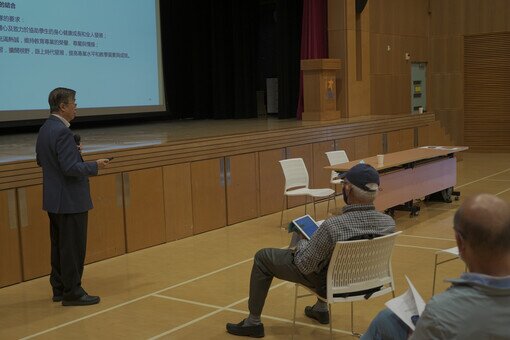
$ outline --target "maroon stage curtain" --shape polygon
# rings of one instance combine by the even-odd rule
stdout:
[[[319,59],[328,57],[327,32],[327,0],[303,0],[302,32],[301,37],[301,51],[300,55],[301,59]],[[297,110],[297,119],[302,119],[303,105],[303,78],[302,71],[300,71],[300,83],[299,96]]]

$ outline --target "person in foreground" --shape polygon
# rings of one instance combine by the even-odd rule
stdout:
[[[510,205],[495,196],[487,194],[481,194],[463,201],[454,218],[454,232],[460,256],[469,268],[469,273],[462,274],[460,278],[449,280],[453,285],[443,293],[432,297],[417,322],[415,331],[411,334],[411,329],[387,308],[377,315],[361,339],[406,339],[410,336],[412,340],[423,339],[510,339]]]
[[[51,115],[40,128],[36,144],[36,154],[37,164],[42,167],[43,175],[43,210],[47,211],[50,223],[51,255],[51,268],[50,281],[53,291],[53,302],[62,302],[63,306],[80,305],[89,305],[99,303],[100,297],[88,295],[81,286],[86,248],[88,212],[92,207],[88,176],[98,175],[98,170],[106,167],[109,159],[100,159],[90,162],[83,162],[80,151],[81,146],[77,145],[74,136],[69,127],[76,114],[75,90],[63,88],[57,88],[50,92],[48,99]]]
[[[325,220],[309,241],[304,239],[298,242],[295,250],[291,249],[266,248],[258,251],[255,256],[250,278],[249,309],[249,317],[236,324],[227,322],[226,328],[229,333],[241,336],[264,337],[264,327],[261,321],[261,314],[273,277],[292,282],[299,283],[317,291],[322,296],[326,295],[326,281],[328,265],[336,242],[368,236],[380,236],[393,233],[395,228],[395,223],[392,218],[375,210],[373,203],[379,187],[379,176],[376,170],[368,164],[358,164],[345,173],[342,191],[346,204],[341,215],[331,217]],[[323,324],[329,323],[328,304],[318,299],[316,304],[305,308],[305,315]]]

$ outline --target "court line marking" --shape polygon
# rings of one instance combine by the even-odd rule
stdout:
[[[510,188],[509,188],[507,189],[506,189],[496,194],[496,196],[500,196],[499,195],[504,193],[510,191]]]
[[[167,290],[175,288],[183,285],[209,276],[245,263],[253,260],[253,257],[222,268],[216,270],[182,282],[167,287],[154,292],[149,293],[140,297],[118,304],[108,308],[79,318],[50,328],[28,336],[21,338],[22,340],[26,339],[30,339],[70,325],[93,317],[138,301],[159,293],[163,292]]]
[[[488,179],[488,181],[504,182],[510,182],[510,179]]]
[[[251,257],[250,259],[244,260],[232,265],[225,267],[219,269],[188,280],[145,295],[122,303],[94,313],[82,317],[33,334],[20,339],[30,339],[70,325],[113,310],[138,301],[167,290],[172,289],[197,280],[217,273],[233,267],[254,260]],[[461,185],[456,187],[456,189],[470,185],[483,180],[506,172],[510,170],[510,168],[507,169]],[[423,249],[432,250],[441,250],[443,249],[434,248],[395,244],[395,246]],[[498,195],[510,190],[510,188],[497,194]]]
[[[205,304],[200,302],[178,298],[156,294],[154,296],[170,300],[202,306],[218,309],[218,312],[225,311],[233,312],[241,314],[247,314],[248,311],[232,308],[228,307],[229,306],[223,307],[209,304]],[[320,329],[329,331],[329,327],[323,326],[319,326],[307,323],[296,321],[296,325],[301,325],[316,329]],[[268,319],[289,323],[293,323],[293,320],[262,314],[261,317]],[[154,340],[166,335],[173,333],[183,328],[175,327],[175,328],[150,338],[147,340]],[[350,335],[352,334],[350,332],[334,328],[333,327],[333,331]],[[204,319],[202,318],[198,318],[189,322],[188,321],[188,326]],[[285,281],[277,285],[271,287],[270,290],[281,286],[290,282]],[[249,298],[245,298],[236,302],[241,303]],[[228,305],[231,306],[232,304]]]
[[[220,307],[220,308],[212,312],[206,314],[187,322],[155,336],[148,339],[149,340],[154,340],[175,332],[179,330],[189,326],[195,323],[210,317],[221,312],[226,309],[245,301],[249,298],[247,297],[243,298],[230,304],[224,307]],[[269,288],[271,289],[268,290],[271,290],[281,286],[287,282],[282,282],[280,283],[275,285]],[[160,295],[160,297],[165,297],[161,295]]]
[[[493,174],[467,183],[460,185],[456,187],[455,188],[455,189],[462,188],[462,187],[470,185],[475,183],[489,178],[506,172],[510,170],[510,168],[507,168],[507,169]]]

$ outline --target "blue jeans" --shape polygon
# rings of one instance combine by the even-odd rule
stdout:
[[[368,329],[361,338],[361,340],[400,340],[398,339],[407,340],[410,330],[408,326],[402,321],[392,312],[388,309],[384,309],[373,319]]]

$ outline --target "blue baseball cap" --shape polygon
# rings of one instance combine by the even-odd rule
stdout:
[[[340,175],[339,177],[354,185],[362,190],[372,192],[377,191],[377,189],[371,189],[366,185],[369,184],[375,183],[378,187],[380,183],[379,175],[376,169],[369,165],[370,164],[361,163],[354,166],[348,171]]]

